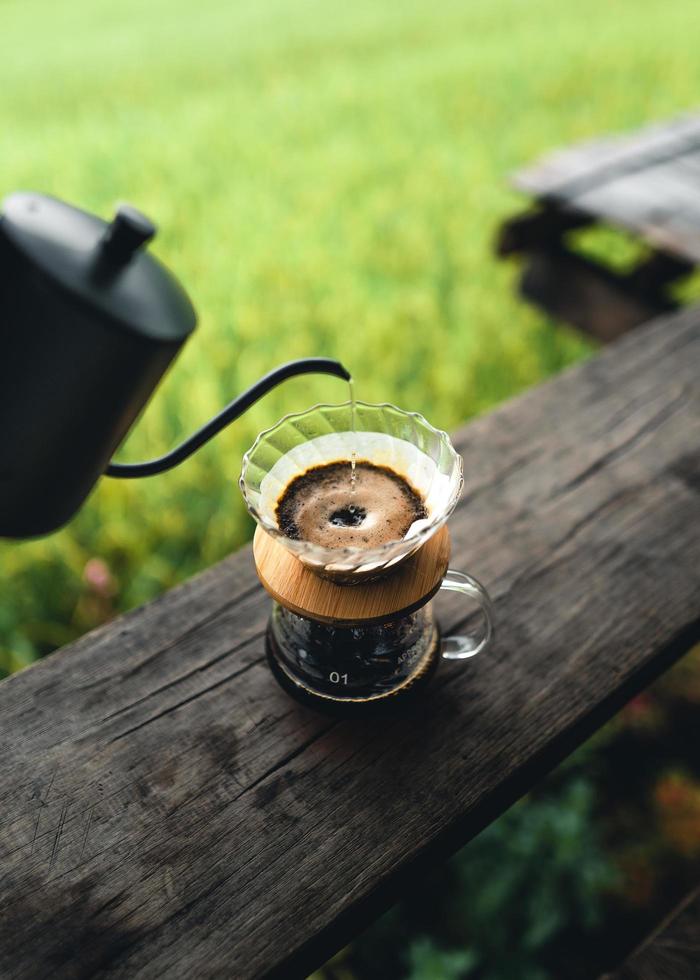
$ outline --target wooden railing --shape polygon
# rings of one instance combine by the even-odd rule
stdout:
[[[249,547],[154,602],[105,626],[0,685],[0,977],[205,977],[302,976],[322,962],[400,892],[401,884],[416,868],[454,850],[483,828],[700,637],[700,312],[692,310],[643,327],[579,367],[474,421],[454,436],[465,465],[466,492],[451,522],[454,567],[468,569],[486,584],[497,603],[498,635],[492,652],[465,664],[442,665],[417,717],[407,720],[335,721],[295,705],[275,684],[264,661],[264,636],[270,601],[256,581]],[[461,614],[448,601],[437,609],[449,630]]]
[[[600,980],[696,980],[700,971],[700,888],[685,898],[681,904],[640,947],[628,959],[619,970],[605,976]]]

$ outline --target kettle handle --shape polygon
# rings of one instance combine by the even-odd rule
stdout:
[[[181,463],[233,421],[241,415],[266,393],[282,382],[293,376],[309,373],[321,373],[335,376],[349,382],[352,376],[339,362],[326,358],[306,358],[289,362],[278,367],[264,376],[245,392],[233,400],[220,412],[178,446],[164,455],[149,461],[130,464],[110,463],[105,471],[105,475],[117,478],[137,478],[150,476],[169,470]]]

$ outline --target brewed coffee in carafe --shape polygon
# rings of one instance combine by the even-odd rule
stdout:
[[[445,522],[458,500],[462,482],[461,460],[445,435],[415,413],[406,413],[396,407],[359,402],[355,405],[322,405],[284,419],[259,437],[245,456],[240,483],[248,508],[258,523],[254,543],[255,569],[274,602],[266,636],[268,661],[275,677],[290,695],[318,709],[340,715],[401,710],[413,704],[441,659],[467,659],[489,645],[492,634],[492,607],[485,589],[468,575],[448,569],[450,543]],[[430,601],[440,589],[460,592],[481,616],[473,634],[442,638]],[[355,484],[352,480],[352,452],[355,456]]]

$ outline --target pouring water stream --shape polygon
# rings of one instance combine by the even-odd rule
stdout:
[[[355,492],[356,480],[357,441],[356,414],[356,402],[354,384],[354,380],[351,376],[348,381],[351,415],[352,440],[351,463],[351,492]]]

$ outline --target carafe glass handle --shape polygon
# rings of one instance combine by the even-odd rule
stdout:
[[[463,660],[477,655],[489,646],[494,636],[494,612],[492,602],[485,588],[475,579],[460,571],[448,569],[439,590],[451,591],[461,593],[477,604],[480,611],[479,622],[474,631],[464,635],[452,635],[442,639],[442,658],[450,660]]]

